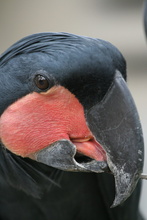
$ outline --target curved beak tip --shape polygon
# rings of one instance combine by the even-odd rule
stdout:
[[[113,208],[123,203],[131,194],[135,188],[138,181],[140,177],[140,175],[139,174],[135,174],[133,177],[132,175],[128,173],[124,173],[123,175],[119,175],[116,177],[115,178],[116,193],[115,198],[112,205],[111,204],[111,208]]]

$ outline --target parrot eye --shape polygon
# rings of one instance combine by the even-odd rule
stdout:
[[[49,82],[47,78],[44,76],[39,74],[35,76],[34,81],[37,87],[41,90],[46,90],[49,86]]]

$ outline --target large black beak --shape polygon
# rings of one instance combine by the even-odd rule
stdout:
[[[61,140],[54,143],[48,147],[38,152],[34,155],[34,159],[38,161],[53,167],[64,170],[69,171],[94,172],[99,173],[104,172],[111,172],[114,176],[115,179],[116,193],[115,199],[112,206],[116,206],[121,203],[128,198],[134,189],[140,177],[142,171],[143,165],[143,140],[142,131],[137,111],[134,102],[125,82],[120,73],[116,72],[114,79],[110,88],[102,101],[93,106],[86,114],[88,125],[95,138],[103,147],[106,152],[107,158],[107,162],[102,162],[93,160],[89,162],[77,162],[75,158],[76,153],[76,149],[75,145],[71,142],[67,140]]]
[[[113,174],[115,179],[116,195],[112,207],[114,207],[121,203],[128,198],[134,189],[140,177],[143,167],[144,151],[144,147],[142,131],[140,122],[135,104],[126,84],[121,74],[117,70],[115,77],[111,86],[109,90],[104,98],[101,103],[99,103],[91,108],[87,115],[87,119],[90,129],[93,133],[97,141],[102,145],[105,150],[107,154],[107,162],[110,169]]]

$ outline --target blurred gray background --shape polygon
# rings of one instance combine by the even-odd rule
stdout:
[[[139,111],[144,133],[145,142],[145,146],[147,146],[147,44],[144,33],[143,26],[143,0],[129,0],[59,0],[61,1],[53,0],[0,0],[0,54],[4,51],[13,43],[23,37],[32,33],[54,31],[70,32],[76,34],[100,38],[111,42],[120,50],[126,59],[128,68],[128,85],[132,93]],[[141,209],[147,220],[147,181],[143,180],[143,187],[140,204]],[[146,162],[143,171],[147,173],[147,155],[146,157]]]

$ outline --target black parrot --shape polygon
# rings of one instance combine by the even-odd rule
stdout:
[[[34,220],[97,220],[142,220],[138,207],[140,192],[140,184],[139,180],[143,165],[143,141],[141,127],[135,105],[125,82],[126,78],[126,63],[120,52],[112,45],[106,41],[64,33],[39,33],[27,37],[17,42],[1,55],[0,60],[0,153],[0,219],[7,220],[27,219]]]

